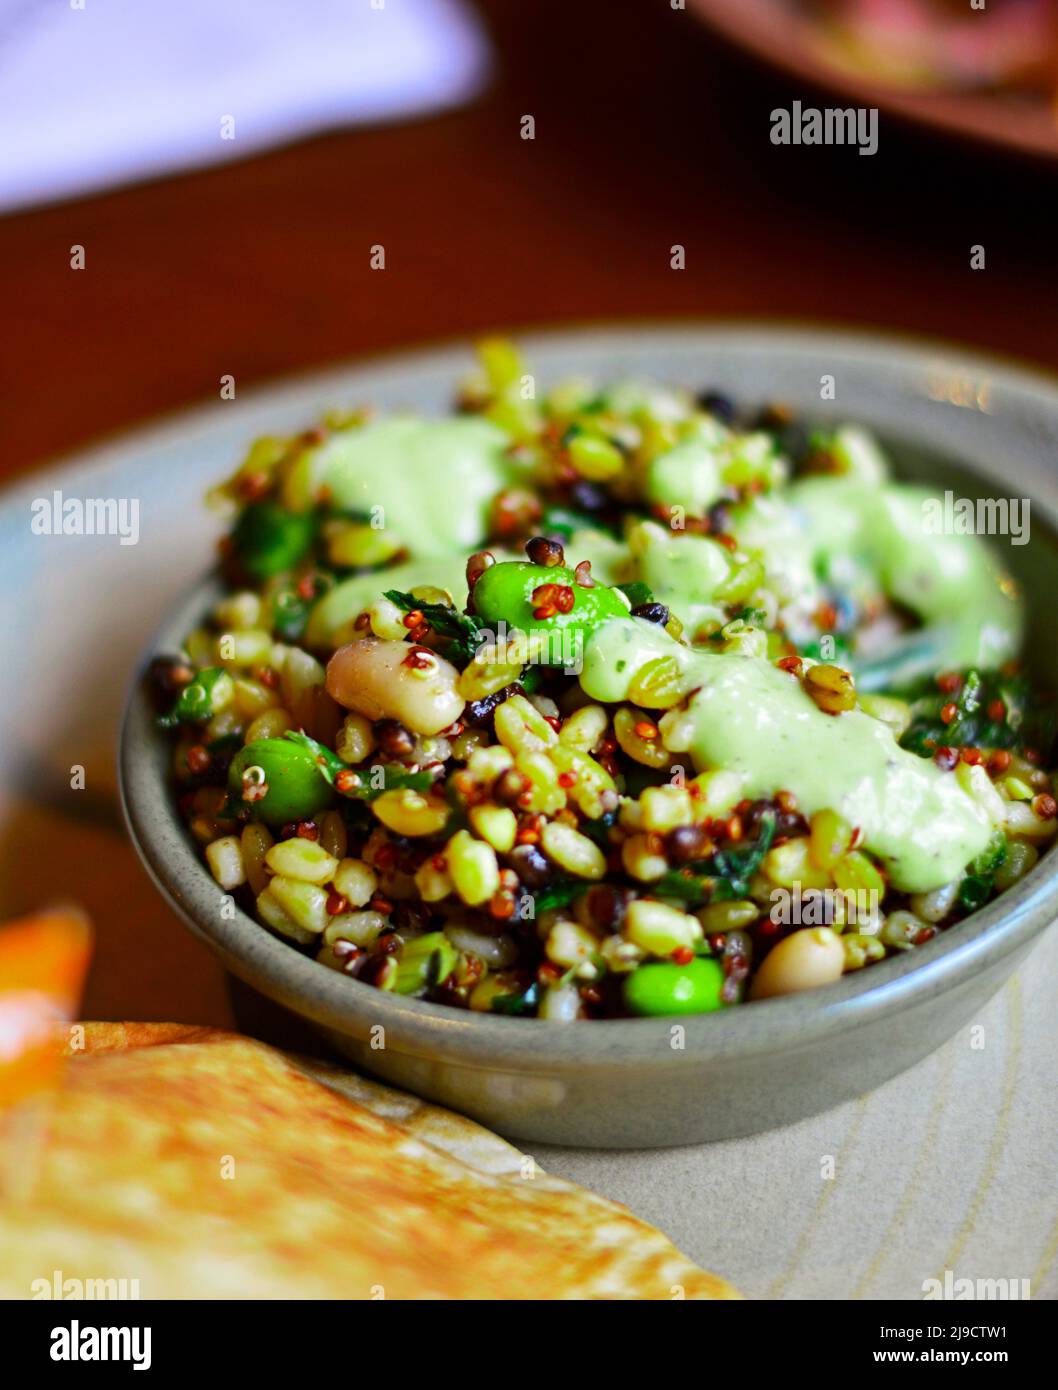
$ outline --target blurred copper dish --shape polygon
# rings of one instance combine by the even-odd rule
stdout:
[[[1035,157],[1058,159],[1058,13],[1040,1],[1038,22],[1041,42],[1032,44],[1032,33],[1013,33],[1008,25],[1010,82],[998,83],[987,65],[980,73],[981,87],[958,77],[958,54],[953,50],[946,84],[914,68],[908,52],[896,43],[887,55],[877,55],[874,74],[863,61],[863,49],[855,55],[849,32],[824,21],[818,8],[787,0],[688,0],[688,9],[737,46],[786,73],[860,105],[874,106],[940,133]],[[950,40],[950,28],[937,27],[933,53]]]

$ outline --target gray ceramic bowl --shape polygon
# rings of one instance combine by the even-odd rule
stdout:
[[[736,1137],[797,1120],[877,1086],[917,1061],[974,1018],[1058,911],[1055,855],[1049,854],[1019,885],[969,921],[912,953],[879,964],[823,990],[682,1020],[640,1019],[561,1025],[472,1014],[380,992],[318,965],[241,913],[221,916],[221,896],[177,816],[167,781],[168,748],[137,681],[130,696],[120,752],[120,775],[128,829],[158,887],[230,971],[273,1000],[313,1023],[339,1051],[368,1071],[522,1140],[582,1146],[646,1147]],[[622,330],[581,330],[519,339],[542,383],[579,373],[602,378],[633,374],[728,390],[743,402],[783,399],[812,418],[858,420],[874,428],[890,448],[901,476],[928,479],[961,495],[1032,497],[1032,543],[1009,549],[1009,561],[1032,598],[1030,649],[1039,674],[1058,683],[1058,662],[1051,637],[1058,578],[1056,447],[1058,443],[1058,391],[1043,379],[943,348],[824,331],[655,325]],[[363,401],[441,412],[469,358],[464,346],[397,358],[349,371],[334,404]],[[169,617],[146,655],[176,649],[211,601],[213,581],[206,581]],[[820,401],[820,380],[835,379],[836,401]]]

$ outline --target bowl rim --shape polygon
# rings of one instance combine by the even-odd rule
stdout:
[[[922,946],[847,976],[821,990],[781,997],[705,1015],[585,1021],[571,1028],[548,1028],[544,1021],[481,1014],[387,993],[333,971],[267,930],[236,905],[232,916],[222,919],[216,911],[219,889],[180,820],[167,775],[166,743],[154,725],[154,712],[141,675],[155,653],[177,647],[220,588],[215,572],[197,580],[157,627],[134,671],[121,723],[118,751],[118,782],[122,811],[129,836],[156,887],[197,937],[210,946],[229,970],[282,1005],[320,1025],[364,1036],[379,1024],[398,1049],[491,1069],[501,1065],[520,1071],[563,1070],[613,1060],[646,1067],[807,1049],[818,1040],[926,1001],[958,986],[1022,947],[1058,914],[1058,856],[1044,856],[1026,877],[963,925]],[[986,372],[995,385],[1029,395],[1058,424],[1058,392],[1045,377],[934,342],[745,322],[736,324],[676,319],[671,325],[634,323],[517,334],[525,352],[584,343],[587,358],[598,340],[698,338],[714,347],[759,334],[775,349],[853,353],[912,374],[942,353],[962,366]],[[387,354],[380,360],[399,372],[404,361],[419,367],[466,349],[465,339],[406,355]],[[675,1027],[681,1030],[682,1047],[672,1047]],[[374,358],[353,368],[372,367]]]

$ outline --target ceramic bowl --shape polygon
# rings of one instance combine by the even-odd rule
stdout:
[[[1025,879],[971,919],[911,953],[887,960],[823,989],[697,1017],[598,1021],[564,1025],[465,1012],[379,991],[319,965],[224,901],[176,812],[168,776],[169,752],[137,672],[122,729],[119,774],[128,829],[160,891],[231,973],[312,1024],[355,1065],[520,1140],[590,1147],[649,1147],[737,1137],[798,1120],[876,1087],[921,1059],[975,1017],[1058,911],[1058,858],[1048,853]],[[1058,391],[1040,376],[939,347],[818,330],[657,325],[519,337],[541,384],[569,375],[644,376],[728,391],[742,402],[785,401],[811,419],[859,421],[875,429],[892,454],[898,476],[929,481],[960,496],[1031,497],[1031,541],[1019,547],[995,538],[1031,599],[1029,653],[1039,675],[1058,684],[1052,613],[1058,582],[1058,478],[1052,466],[1058,439]],[[441,412],[469,359],[466,347],[441,349],[351,370],[333,404],[373,403]],[[176,650],[216,596],[216,580],[207,578],[168,616],[143,658]],[[821,399],[821,383],[833,378],[835,400]],[[253,414],[267,428],[267,396]]]

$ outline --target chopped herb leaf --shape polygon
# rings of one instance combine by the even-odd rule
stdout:
[[[533,981],[523,994],[517,995],[495,995],[491,1002],[491,1011],[505,1015],[514,1016],[519,1016],[531,1014],[539,1004],[540,988],[537,982]]]
[[[693,905],[700,905],[711,901],[716,881],[711,878],[696,874],[689,870],[671,870],[651,885],[652,891],[664,897],[674,897]]]
[[[439,636],[449,640],[450,646],[446,654],[451,659],[466,664],[473,656],[482,642],[482,630],[486,625],[483,620],[473,615],[465,614],[446,604],[426,602],[416,599],[412,594],[399,591],[385,591],[384,596],[406,613],[418,611]]]
[[[1007,854],[1007,842],[1004,834],[997,830],[985,850],[970,863],[966,876],[960,886],[958,897],[958,905],[967,912],[973,912],[985,904],[992,894],[995,874],[1004,862]]]
[[[756,840],[737,849],[718,851],[708,859],[686,869],[670,871],[652,885],[654,891],[664,896],[671,896],[696,905],[711,901],[724,901],[743,898],[748,894],[750,880],[759,867],[774,838],[776,823],[775,813],[769,809],[761,813],[759,834]]]
[[[760,626],[766,624],[767,614],[765,610],[758,607],[748,606],[735,613],[729,621],[741,621],[750,626]]]
[[[828,634],[829,644],[827,655],[825,657],[822,650],[822,638],[815,639],[798,647],[799,654],[808,658],[820,661],[833,661],[850,657],[852,649],[846,638],[839,634]]]
[[[555,908],[566,907],[587,890],[589,885],[582,880],[570,879],[561,879],[554,882],[534,895],[535,910],[538,914]]]
[[[761,813],[759,834],[756,841],[735,850],[719,851],[712,858],[713,871],[727,882],[735,896],[742,897],[748,892],[749,882],[769,850],[775,834],[776,816],[774,811],[767,809]]]
[[[616,586],[624,593],[633,608],[655,602],[654,596],[649,586],[641,581],[634,581]]]
[[[609,835],[610,828],[615,824],[617,817],[616,811],[611,811],[593,820],[585,820],[580,827],[581,833],[596,843],[607,853],[611,847]]]
[[[277,594],[273,602],[273,631],[279,640],[286,643],[299,643],[303,636],[313,600],[306,600],[293,589],[286,589]]]
[[[286,731],[285,738],[310,752],[313,756],[320,771],[330,785],[334,785],[336,775],[347,768],[346,764],[330,749],[300,731]]]
[[[898,693],[911,704],[911,721],[900,741],[903,747],[923,757],[932,757],[937,748],[969,746],[1023,752],[1026,747],[1036,748],[1048,763],[1056,734],[1056,708],[1040,699],[1031,689],[1027,676],[969,670],[963,673],[957,692],[940,691],[935,680],[927,678]],[[945,722],[940,712],[954,706],[954,717]]]
[[[393,764],[378,763],[367,768],[351,769],[334,752],[302,732],[289,731],[283,736],[311,752],[324,778],[344,796],[357,801],[372,801],[385,791],[405,789],[427,791],[436,785],[433,776],[426,771],[412,772]],[[358,780],[351,785],[337,786],[337,775],[344,772],[353,772]]]
[[[209,719],[215,711],[213,705],[214,690],[219,681],[232,679],[223,667],[209,667],[197,673],[193,680],[182,690],[173,708],[169,713],[158,717],[158,725],[169,730],[183,723],[200,722]]]
[[[341,794],[357,800],[371,801],[386,791],[407,789],[423,792],[431,790],[436,784],[432,775],[425,771],[412,772],[392,764],[375,764],[365,771],[357,770],[362,782],[360,786],[350,790],[343,790]]]
[[[553,506],[545,510],[540,526],[540,533],[547,536],[559,535],[569,540],[576,531],[585,530],[602,531],[615,537],[618,533],[611,527],[592,515],[565,507]]]

